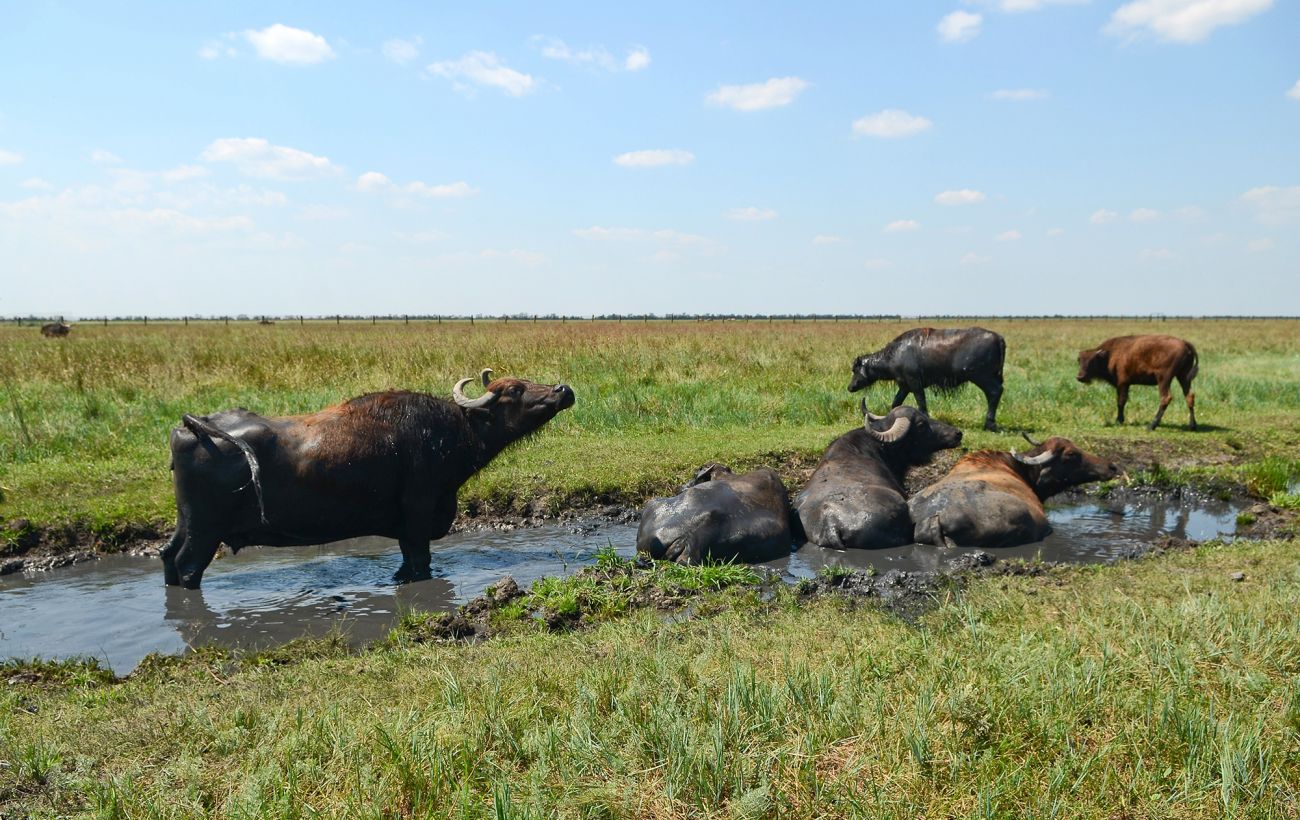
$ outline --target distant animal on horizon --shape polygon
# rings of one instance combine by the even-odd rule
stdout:
[[[959,446],[963,432],[910,406],[896,407],[883,417],[868,413],[863,405],[863,425],[840,436],[830,444],[806,486],[793,502],[806,539],[817,546],[840,549],[893,547],[911,542],[913,532],[903,485],[908,468],[928,463],[935,452]]]
[[[898,389],[892,403],[895,408],[902,405],[909,393],[915,395],[918,408],[928,414],[926,388],[933,388],[942,392],[951,391],[968,382],[977,385],[985,395],[988,407],[983,429],[997,431],[996,414],[1003,391],[1003,369],[1006,347],[1005,339],[997,333],[978,327],[959,329],[939,329],[924,327],[906,331],[877,352],[859,356],[852,364],[853,375],[848,387],[851,393],[869,387],[879,381],[894,381]]]
[[[1096,347],[1080,351],[1078,355],[1079,370],[1077,380],[1086,385],[1096,378],[1115,386],[1117,399],[1116,424],[1123,424],[1130,385],[1155,385],[1159,388],[1160,407],[1148,428],[1153,430],[1158,426],[1172,397],[1170,387],[1172,380],[1177,379],[1184,394],[1189,414],[1188,430],[1197,430],[1195,415],[1195,395],[1191,384],[1199,371],[1198,353],[1191,343],[1169,335],[1130,335],[1107,339]]]
[[[725,465],[710,463],[700,468],[677,496],[652,498],[643,510],[636,540],[637,551],[657,560],[673,561],[683,564],[697,564],[706,559],[719,561],[734,560],[751,563],[772,560],[790,553],[793,545],[790,522],[791,512],[787,490],[778,475],[770,469],[764,468],[738,475]]]
[[[916,542],[938,546],[983,547],[1006,547],[1043,540],[1051,531],[1042,503],[1047,498],[1073,486],[1113,478],[1120,473],[1116,465],[1082,451],[1066,438],[1053,437],[1039,443],[1025,437],[1034,447],[1024,455],[986,450],[966,454],[945,476],[914,495],[909,504]]]
[[[40,329],[41,334],[47,338],[59,338],[68,336],[71,330],[71,326],[61,321],[43,324]]]
[[[161,554],[166,584],[196,588],[222,542],[236,551],[248,545],[284,546],[313,545],[367,535],[397,539],[403,558],[397,581],[430,578],[430,541],[446,536],[456,516],[458,489],[510,444],[536,431],[576,401],[569,385],[547,385],[514,378],[491,379],[491,369],[479,374],[486,392],[472,400],[462,392],[470,377],[455,383],[452,402],[423,393],[392,391],[367,394],[307,415],[267,418],[241,408],[201,417],[186,414],[169,436],[177,510],[177,531]]]

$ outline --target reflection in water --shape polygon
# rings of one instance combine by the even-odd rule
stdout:
[[[586,534],[559,525],[502,532],[459,533],[437,542],[433,555],[434,579],[395,587],[391,579],[402,559],[396,545],[384,539],[364,538],[317,547],[249,549],[211,564],[200,592],[164,587],[157,558],[114,556],[49,572],[0,577],[0,657],[94,656],[124,674],[150,652],[176,653],[200,644],[262,648],[305,636],[318,637],[339,629],[354,646],[383,637],[404,609],[444,611],[479,594],[488,585],[509,573],[524,587],[543,576],[565,575],[594,560],[594,551],[611,544],[623,557],[634,554],[635,526],[608,526]],[[1054,531],[1045,541],[1019,547],[987,550],[1000,558],[1039,558],[1052,561],[1097,562],[1119,557],[1164,534],[1201,540],[1232,532],[1237,507],[1220,501],[1193,506],[1157,499],[1140,499],[1126,503],[1098,501],[1048,509]],[[889,549],[836,551],[805,545],[792,555],[766,564],[795,578],[811,576],[827,564],[857,569],[935,571],[968,550],[912,545]]]

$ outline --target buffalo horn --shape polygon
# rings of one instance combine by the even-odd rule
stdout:
[[[911,424],[911,420],[904,416],[897,417],[890,428],[883,432],[878,432],[870,426],[869,421],[873,418],[871,414],[867,414],[868,421],[864,421],[864,427],[873,437],[882,443],[887,444],[895,442],[903,438],[909,431]],[[873,417],[877,419],[884,417]]]
[[[865,397],[860,399],[860,410],[866,420],[876,421],[883,420],[887,416],[878,416],[871,413],[867,408]]]
[[[1033,457],[1022,457],[1013,450],[1012,455],[1017,461],[1030,466],[1043,466],[1055,459],[1057,455],[1056,451],[1050,450]]]
[[[1029,442],[1034,447],[1041,446],[1042,442],[1035,441],[1029,436],[1027,432],[1022,431],[1022,435],[1028,443]]]
[[[485,388],[490,384],[493,370],[489,368],[485,368],[480,372],[480,377],[482,384]]]
[[[477,399],[469,399],[463,392],[465,385],[472,381],[473,377],[462,379],[456,383],[453,389],[453,399],[458,406],[467,409],[483,408],[489,406],[499,398],[498,394],[490,392],[485,393]]]

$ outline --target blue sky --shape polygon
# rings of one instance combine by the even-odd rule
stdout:
[[[1297,4],[1267,0],[955,0],[947,2],[630,4],[379,3],[27,3],[18,1],[0,9],[0,315],[201,314],[727,312],[1300,314],[1300,14]]]

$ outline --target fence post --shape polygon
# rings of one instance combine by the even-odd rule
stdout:
[[[183,324],[188,327],[188,317],[184,315],[183,320]]]

